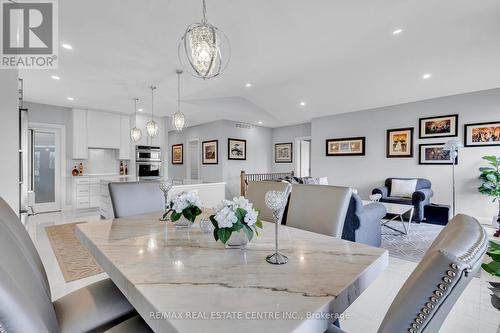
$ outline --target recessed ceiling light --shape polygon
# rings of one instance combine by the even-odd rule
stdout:
[[[56,75],[52,75],[51,78],[55,80],[60,80],[60,77]]]
[[[140,108],[136,111],[141,112],[143,112],[143,110],[144,109]]]
[[[258,124],[261,125],[264,123],[262,121],[258,121]]]
[[[70,101],[74,101],[74,98],[72,97],[67,97],[67,100]]]
[[[306,102],[304,101],[300,101],[299,105],[300,103],[300,107],[301,105],[302,107],[306,106]]]
[[[252,84],[251,83],[247,83],[246,82],[245,87],[248,88],[252,87]]]
[[[399,28],[393,31],[393,35],[398,35],[402,33],[403,31],[403,29]]]
[[[64,43],[61,44],[61,46],[65,49],[70,50],[74,49],[73,48],[70,44]]]
[[[431,78],[432,76],[432,74],[430,73],[425,73],[422,77],[422,79],[426,80]]]

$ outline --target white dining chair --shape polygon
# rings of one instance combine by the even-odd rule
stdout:
[[[397,332],[420,333],[434,333],[438,332],[451,309],[466,287],[477,274],[480,269],[487,248],[488,238],[483,228],[478,221],[469,216],[459,214],[451,220],[434,241],[420,262],[397,294],[386,314],[377,333],[393,333]],[[343,332],[340,328],[332,325],[325,333],[338,333]]]

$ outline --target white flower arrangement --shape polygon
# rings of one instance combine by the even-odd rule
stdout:
[[[173,196],[170,201],[169,206],[170,208],[164,215],[165,218],[171,211],[171,221],[175,223],[177,221],[183,216],[189,221],[194,222],[197,216],[201,214],[201,210],[202,204],[200,199],[196,192],[190,191]]]
[[[232,232],[237,232],[243,229],[249,241],[252,240],[254,231],[258,235],[257,228],[263,228],[262,222],[259,218],[259,213],[247,199],[243,197],[236,197],[231,200],[225,200],[216,208],[213,215],[209,217],[215,227],[214,232],[214,237],[216,241],[220,240],[225,244],[231,236]]]

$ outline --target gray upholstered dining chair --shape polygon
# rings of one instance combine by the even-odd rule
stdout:
[[[260,211],[260,219],[265,221],[272,222],[273,220],[273,216],[272,212],[265,203],[265,196],[268,191],[284,191],[289,184],[285,182],[269,181],[252,181],[248,183],[245,197],[254,205],[252,206]]]
[[[163,193],[159,187],[159,182],[152,181],[148,182],[132,182],[110,183],[109,186],[110,196],[115,218],[125,217],[163,211],[165,206],[165,202]]]
[[[40,333],[78,333],[102,331],[112,327],[133,315],[133,308],[113,283],[108,279],[100,281],[78,290],[52,302],[49,283],[41,260],[36,249],[27,232],[14,212],[4,200],[0,197],[0,332],[17,333],[35,332]]]
[[[289,205],[286,220],[287,226],[335,237],[341,238],[348,208],[352,194],[352,189],[347,187],[319,185],[309,185],[295,184],[291,193]]]
[[[477,220],[469,216],[459,214],[453,218],[440,233],[394,299],[377,333],[407,332],[412,333],[434,333],[438,332],[449,312],[463,291],[480,269],[487,246],[488,239],[484,230]],[[331,326],[325,333],[338,333],[343,331],[335,326]]]

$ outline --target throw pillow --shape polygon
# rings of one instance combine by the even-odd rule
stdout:
[[[392,179],[391,186],[391,191],[390,196],[397,197],[411,198],[416,189],[417,181],[417,179],[404,180],[402,179]]]

